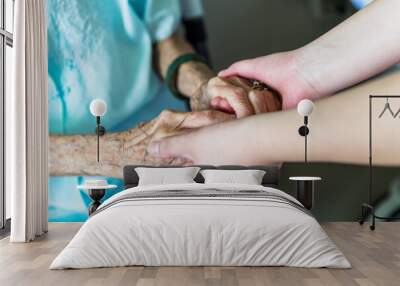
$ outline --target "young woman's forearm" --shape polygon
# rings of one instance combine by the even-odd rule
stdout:
[[[199,88],[203,84],[215,75],[206,64],[199,62],[192,61],[182,64],[178,71],[177,78],[177,87],[180,93],[187,97],[191,97]],[[187,41],[176,35],[174,35],[156,44],[156,51],[158,68],[162,77],[165,79],[167,71],[169,66],[177,57],[181,55],[195,52],[192,46]]]
[[[400,70],[396,69],[380,77],[340,93],[332,97],[325,99],[316,102],[314,111],[309,119],[310,134],[308,138],[308,155],[310,161],[338,162],[368,164],[369,132],[369,94],[397,94],[400,89]],[[297,129],[302,123],[302,119],[295,109],[281,114],[264,115],[259,117],[256,128],[268,132],[272,136],[264,135],[263,145],[272,150],[271,154],[265,152],[264,159],[266,163],[269,157],[274,161],[302,161],[304,157],[304,139],[298,135]],[[373,102],[372,116],[373,122],[373,143],[374,163],[384,165],[400,165],[400,150],[395,142],[400,142],[399,119],[393,117],[388,113],[378,120],[378,116],[384,108],[385,98]],[[400,107],[400,100],[391,100],[392,107],[395,113]]]
[[[240,164],[244,165],[261,164],[266,164],[304,160],[304,138],[298,134],[298,129],[303,123],[303,118],[299,116],[296,109],[286,111],[252,116],[242,119],[218,124],[185,134],[163,139],[151,145],[152,154],[167,158],[179,157],[187,159],[189,163],[218,165],[229,164]],[[368,164],[369,124],[369,94],[396,94],[400,89],[400,70],[398,69],[329,98],[323,99],[315,102],[315,109],[309,119],[308,154],[309,161],[338,162]],[[373,141],[374,163],[384,165],[400,165],[400,149],[396,143],[400,141],[399,118],[395,119],[388,113],[378,121],[378,116],[383,108],[385,100],[374,101],[373,116],[374,124]],[[400,100],[392,100],[392,107],[395,113],[400,107]]]
[[[384,70],[400,61],[400,18],[398,14],[400,7],[400,1],[394,0],[377,0],[316,40],[295,52],[298,71],[311,86],[321,95],[328,95],[366,79]]]
[[[369,94],[397,94],[400,89],[400,70],[396,69],[380,77],[374,79],[329,98],[323,99],[316,102],[314,111],[309,118],[310,133],[308,137],[308,161],[340,162],[345,163],[368,164],[369,154]],[[297,129],[303,124],[303,119],[298,115],[297,110],[293,109],[285,112],[255,116],[241,121],[244,131],[248,124],[247,134],[242,134],[240,138],[245,138],[242,146],[252,151],[249,155],[256,163],[304,161],[304,138],[299,135]],[[400,165],[400,150],[395,142],[400,142],[399,118],[393,118],[389,112],[379,119],[378,118],[386,102],[384,98],[373,102],[372,116],[373,122],[373,145],[374,163],[382,165]],[[400,100],[391,99],[392,109],[396,112],[400,107]]]
[[[339,162],[368,164],[369,132],[369,94],[380,95],[399,94],[400,86],[400,68],[395,68],[380,76],[344,91],[330,98],[321,101],[317,104],[312,122],[313,130],[320,135],[310,139],[311,143],[310,148],[316,148],[312,151],[313,160],[318,161]],[[400,150],[395,142],[400,142],[399,117],[394,118],[389,112],[378,118],[384,107],[385,99],[373,100],[372,109],[372,119],[373,129],[372,138],[374,163],[382,165],[400,165]],[[400,107],[400,100],[396,99],[390,99],[391,107],[396,113]]]

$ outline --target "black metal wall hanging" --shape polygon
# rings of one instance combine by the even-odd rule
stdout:
[[[400,95],[370,95],[369,98],[369,184],[368,203],[363,203],[361,207],[361,217],[359,223],[362,225],[369,216],[371,216],[372,220],[370,227],[371,230],[375,230],[376,219],[389,220],[400,220],[400,217],[383,217],[376,215],[375,208],[372,201],[373,183],[373,161],[372,154],[373,156],[372,147],[372,108],[373,100],[375,99],[379,100],[386,99],[386,102],[383,109],[379,114],[378,119],[382,118],[384,116],[389,116],[400,119],[398,117],[400,113],[400,108],[395,112],[390,105],[390,98],[400,98]]]

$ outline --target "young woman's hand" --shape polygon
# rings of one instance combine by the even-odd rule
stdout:
[[[302,149],[302,144],[293,144],[292,138],[301,142],[300,136],[296,134],[296,128],[284,123],[280,122],[281,114],[286,114],[289,112],[277,112],[256,115],[234,120],[227,119],[223,116],[217,120],[212,120],[213,124],[206,124],[198,128],[189,128],[182,132],[165,137],[161,136],[152,140],[148,146],[147,150],[150,155],[165,160],[176,160],[185,165],[199,164],[214,165],[225,165],[229,164],[250,165],[280,163],[284,158],[282,154],[286,156],[292,154],[294,149],[296,153],[301,154]],[[290,111],[290,121],[298,119],[298,114],[294,111]],[[299,146],[299,152],[295,146]]]
[[[218,77],[212,78],[200,87],[196,93],[191,98],[191,104],[192,110],[201,109],[209,109],[218,110],[227,113],[236,115],[237,118],[240,118],[255,114],[277,111],[282,109],[280,95],[262,87],[254,88],[250,80],[234,76],[226,78]]]
[[[160,158],[167,161],[172,160],[181,164],[186,165],[200,164],[213,165],[235,164],[250,165],[260,163],[265,163],[261,156],[257,156],[257,150],[248,144],[249,136],[245,135],[250,133],[246,124],[241,121],[254,117],[252,116],[243,119],[221,122],[223,123],[209,125],[203,128],[191,128],[183,132],[171,136],[158,138],[151,141],[147,149],[149,155]]]
[[[181,164],[187,161],[179,156],[161,156],[152,149],[148,149],[149,144],[156,142],[165,138],[172,138],[184,134],[190,133],[201,128],[236,119],[234,115],[215,110],[207,110],[187,112],[183,112],[168,110],[164,110],[153,120],[141,124],[136,128],[128,130],[129,136],[124,141],[126,144],[123,149],[132,152],[132,156],[138,156],[138,153],[142,153],[143,158],[143,162],[149,161],[153,164],[159,163],[160,165],[171,164]],[[186,145],[181,140],[182,145]],[[130,157],[129,153],[125,156]],[[147,148],[150,152],[145,151]]]
[[[318,93],[311,84],[307,82],[299,71],[299,55],[298,51],[292,51],[290,52],[286,52],[274,54],[256,58],[239,61],[233,64],[225,70],[221,71],[217,76],[225,78],[236,76],[255,79],[260,81],[279,93],[282,98],[282,106],[284,110],[296,106],[299,101],[305,98],[309,98],[314,99],[319,97]],[[227,103],[225,102],[219,102],[217,109],[218,109]]]

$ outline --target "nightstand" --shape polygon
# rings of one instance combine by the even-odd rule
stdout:
[[[88,193],[90,197],[93,201],[89,206],[88,208],[88,212],[89,216],[94,212],[97,210],[97,209],[101,204],[100,200],[105,196],[106,190],[111,189],[117,188],[117,185],[110,185],[104,180],[93,180],[89,181],[87,181],[82,185],[77,186],[78,189],[84,189],[88,190]],[[96,181],[96,184],[92,184],[94,183],[91,181]]]
[[[314,186],[316,181],[320,181],[322,179],[319,177],[309,177],[305,176],[299,177],[301,176],[297,177],[290,177],[289,180],[294,181],[296,181],[297,184],[296,195],[297,200],[301,202],[307,209],[311,210],[313,206],[314,202]]]

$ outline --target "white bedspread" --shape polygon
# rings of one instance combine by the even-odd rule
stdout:
[[[135,265],[158,266],[192,266],[196,265],[233,266],[283,266],[349,268],[350,264],[341,252],[329,238],[316,220],[310,215],[288,204],[260,198],[209,197],[161,198],[116,201],[134,192],[176,190],[201,190],[213,188],[221,191],[260,190],[281,196],[298,203],[294,198],[278,190],[260,186],[208,184],[181,184],[175,185],[135,187],[121,192],[102,204],[103,210],[93,216],[86,222],[68,245],[51,264],[50,269],[104,267]]]

